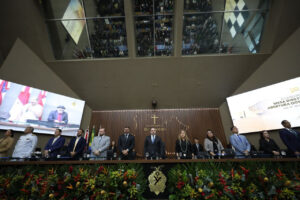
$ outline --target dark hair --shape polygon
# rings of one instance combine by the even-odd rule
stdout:
[[[124,129],[126,128],[130,129],[130,127],[129,126],[125,126]]]
[[[82,131],[82,133],[84,133],[84,130],[82,128],[78,129]]]
[[[58,130],[61,134],[62,132],[62,130],[58,128],[55,130]]]
[[[285,124],[287,120],[283,120],[281,123],[284,127],[284,123]]]
[[[263,133],[268,131],[266,130],[262,130],[264,131],[260,132],[260,139],[264,139]]]
[[[233,130],[235,126],[233,126],[229,129],[232,131]]]
[[[33,133],[34,129],[32,126],[27,127],[30,128],[32,133]]]
[[[212,130],[208,129],[207,132],[207,136],[206,137],[210,140],[215,142],[218,143],[218,141],[214,134],[214,132]],[[212,138],[208,137],[208,134],[209,130],[212,134],[213,132],[213,137]]]
[[[14,133],[12,129],[8,129],[7,131],[10,131],[11,137],[14,137]]]

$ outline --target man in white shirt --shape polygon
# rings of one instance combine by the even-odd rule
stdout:
[[[98,136],[94,137],[91,148],[92,150],[92,157],[96,157],[95,160],[105,160],[107,157],[107,151],[109,147],[110,143],[110,137],[105,135],[105,130],[104,128],[100,128],[99,131]]]
[[[34,128],[32,127],[26,127],[26,128],[24,131],[25,135],[21,136],[15,146],[14,153],[13,151],[12,157],[17,158],[30,158],[35,149],[35,148],[37,144],[37,136],[33,134]]]

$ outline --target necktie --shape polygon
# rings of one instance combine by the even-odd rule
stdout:
[[[53,139],[52,146],[58,138],[59,137],[57,137]]]
[[[126,143],[128,139],[128,134],[125,135],[126,139]]]
[[[77,136],[73,149],[73,153],[75,151],[77,144],[80,138],[78,137]]]
[[[153,144],[155,139],[153,135],[152,134],[152,142]]]
[[[237,136],[239,139],[242,144],[243,142],[240,136],[238,134]]]
[[[62,114],[58,114],[57,119],[59,121],[63,120],[62,119]]]

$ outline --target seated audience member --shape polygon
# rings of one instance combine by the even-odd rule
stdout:
[[[113,140],[111,143],[110,147],[109,145],[109,150],[112,150],[113,155],[115,153],[117,153],[117,149],[115,141]]]
[[[280,130],[279,133],[280,136],[284,144],[286,145],[288,149],[288,153],[295,156],[300,156],[300,133],[295,130],[292,129],[291,126],[290,122],[286,120],[283,120],[281,123],[284,128],[285,129]]]
[[[175,150],[177,158],[186,159],[191,159],[193,157],[192,146],[190,141],[187,135],[185,130],[181,130],[180,134],[178,135],[178,139],[176,141]]]
[[[92,157],[97,157],[91,159],[99,160],[103,160],[107,159],[107,151],[109,147],[110,143],[110,137],[105,135],[105,130],[104,128],[100,128],[99,131],[98,136],[94,137],[91,148],[92,150]]]
[[[204,151],[203,150],[203,148],[201,144],[199,144],[199,139],[198,138],[194,138],[194,144],[192,146],[192,150],[193,154],[197,157],[199,157],[200,152]]]
[[[224,148],[222,144],[219,139],[215,137],[211,129],[207,131],[207,136],[204,141],[204,148],[209,154],[211,156],[214,158],[217,158],[221,153],[224,154]]]
[[[245,157],[249,156],[251,147],[250,144],[245,136],[241,135],[238,134],[238,128],[234,126],[231,129],[232,133],[233,133],[230,137],[230,142],[235,151],[235,157],[238,158],[245,158]]]
[[[10,149],[11,148],[14,141],[13,137],[14,135],[11,129],[10,129],[5,132],[4,137],[3,136],[0,140],[0,158],[3,157],[8,157],[8,153]]]
[[[153,159],[161,157],[162,149],[162,141],[160,137],[156,135],[156,128],[151,128],[150,133],[150,135],[146,136],[144,143],[144,154],[146,158],[151,158]]]
[[[57,110],[51,111],[48,117],[48,121],[51,122],[66,124],[68,123],[68,114],[69,113],[65,112],[65,107],[61,105],[60,104],[57,108]]]
[[[260,146],[259,150],[262,151],[263,151],[264,154],[274,155],[275,156],[279,156],[280,154],[280,149],[274,140],[270,138],[268,131],[264,130],[266,131],[261,132],[261,137],[259,141]]]
[[[62,147],[63,147],[65,142],[65,138],[61,136],[62,129],[56,129],[54,133],[54,137],[50,139],[49,140],[46,145],[44,150],[44,154],[46,158],[54,159],[57,158],[57,155],[60,154],[60,151]]]
[[[129,127],[125,127],[124,129],[124,133],[123,134],[119,136],[118,141],[118,150],[120,154],[120,158],[123,160],[133,160],[135,156],[133,150],[135,146],[135,137],[131,134],[130,133],[130,129]]]
[[[25,134],[20,137],[15,146],[14,153],[13,151],[12,157],[17,158],[30,158],[35,149],[38,140],[37,136],[33,134],[34,128],[32,127],[26,127],[26,129],[24,131]]]
[[[83,129],[79,129],[77,132],[77,136],[71,139],[70,144],[69,142],[68,149],[69,155],[72,159],[76,160],[80,159],[83,155],[83,153],[86,143],[86,141],[82,136],[84,132],[84,130]]]

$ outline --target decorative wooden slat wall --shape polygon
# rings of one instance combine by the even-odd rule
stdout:
[[[226,145],[226,139],[218,108],[201,108],[197,109],[170,109],[148,110],[126,110],[104,111],[93,111],[90,126],[90,132],[94,125],[97,133],[100,126],[106,128],[106,135],[111,136],[111,141],[113,140],[117,142],[119,135],[121,135],[125,126],[129,126],[133,135],[135,135],[135,139],[136,143],[135,147],[136,151],[139,155],[143,155],[144,140],[146,136],[150,134],[150,128],[155,126],[158,130],[158,134],[166,144],[166,150],[171,153],[175,151],[175,142],[181,129],[187,130],[188,135],[192,142],[194,137],[198,137],[201,144],[203,144],[207,129],[212,129],[223,144]]]

